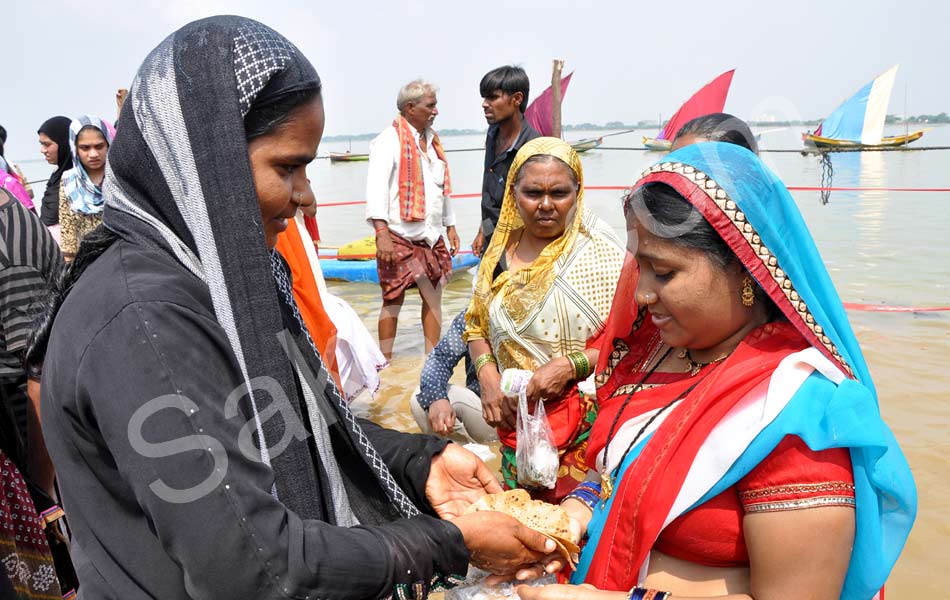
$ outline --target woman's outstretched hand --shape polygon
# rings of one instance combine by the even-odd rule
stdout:
[[[431,506],[442,519],[453,519],[462,515],[468,506],[487,494],[498,493],[502,491],[500,484],[484,462],[471,452],[460,446],[450,443],[441,453],[433,458],[425,489],[426,496]]]
[[[513,574],[516,581],[528,581],[540,578],[546,575],[560,572],[567,566],[566,559],[558,553],[547,557],[536,564],[523,567]],[[584,534],[589,518],[579,520],[569,511],[570,519],[570,539],[578,545]],[[490,585],[496,585],[513,579],[509,577],[493,576],[486,578],[486,583]]]
[[[458,517],[452,521],[461,531],[470,555],[471,564],[490,573],[510,578],[521,568],[548,560],[557,548],[555,542],[539,532],[525,526],[511,516],[499,512],[489,511],[481,511]]]
[[[627,592],[612,592],[599,590],[588,584],[583,584],[578,586],[557,584],[544,586],[532,587],[521,585],[516,588],[519,597],[523,600],[605,600],[614,599],[621,600],[628,597]]]

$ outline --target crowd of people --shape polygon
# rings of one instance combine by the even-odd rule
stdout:
[[[168,37],[144,59],[114,126],[97,116],[52,117],[37,129],[41,152],[55,169],[38,203],[19,168],[2,157],[6,131],[0,131],[0,289],[2,293],[0,456],[4,466],[0,512],[0,598],[284,598],[417,598],[464,583],[470,564],[508,581],[559,573],[561,584],[517,588],[524,599],[873,598],[885,583],[915,520],[916,493],[909,467],[881,415],[871,375],[822,259],[786,186],[758,159],[755,139],[745,122],[724,113],[700,117],[682,127],[669,154],[642,173],[613,215],[596,215],[585,203],[583,166],[569,143],[537,134],[524,117],[530,85],[523,68],[503,66],[486,73],[478,86],[487,123],[480,225],[470,247],[480,258],[470,303],[443,331],[441,297],[459,248],[448,159],[433,125],[438,110],[436,86],[418,79],[398,90],[395,118],[370,145],[365,218],[374,231],[382,304],[375,341],[345,300],[329,292],[319,269],[315,199],[305,168],[316,156],[325,121],[321,78],[293,43],[261,23],[236,16],[192,22]],[[502,512],[466,512],[481,497],[519,486],[519,398],[502,388],[507,369],[528,373],[522,399],[532,412],[543,406],[558,459],[556,483],[528,489],[533,498],[563,507],[582,553],[572,574],[552,540]],[[390,431],[352,413],[348,401],[384,378],[406,292],[419,292],[427,354],[410,408],[423,434]],[[454,441],[499,442],[500,480],[480,458]],[[464,360],[466,386],[449,383]],[[607,223],[626,218],[626,240]]]

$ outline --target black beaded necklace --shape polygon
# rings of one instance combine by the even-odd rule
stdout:
[[[604,506],[612,495],[614,485],[620,469],[630,452],[653,422],[662,414],[693,391],[705,377],[696,381],[686,390],[654,413],[640,429],[623,453],[613,469],[601,473],[601,499]],[[629,402],[636,393],[641,390],[646,381],[667,358],[674,348],[670,347],[659,360],[650,369],[625,398],[613,420],[610,427],[604,449],[604,458],[605,468],[608,457],[609,447],[617,425]]]

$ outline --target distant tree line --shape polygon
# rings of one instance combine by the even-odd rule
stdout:
[[[920,115],[908,117],[906,121],[908,123],[921,124],[939,124],[950,123],[950,117],[946,112],[942,112],[935,115]],[[886,124],[899,124],[905,122],[903,118],[896,115],[887,115],[886,120]]]

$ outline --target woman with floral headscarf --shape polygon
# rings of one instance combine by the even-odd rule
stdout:
[[[481,263],[464,335],[474,360],[482,392],[483,414],[488,423],[497,427],[502,446],[502,473],[508,487],[517,487],[515,415],[518,400],[502,396],[499,375],[507,368],[533,371],[526,391],[530,406],[542,399],[561,459],[555,488],[532,490],[533,496],[550,501],[558,501],[585,478],[587,468],[584,458],[589,431],[596,413],[593,397],[579,393],[577,385],[592,373],[600,352],[590,345],[603,330],[623,260],[623,247],[609,226],[585,207],[582,167],[577,153],[567,143],[555,138],[537,138],[524,145],[516,156],[509,173],[506,192],[495,233]]]

